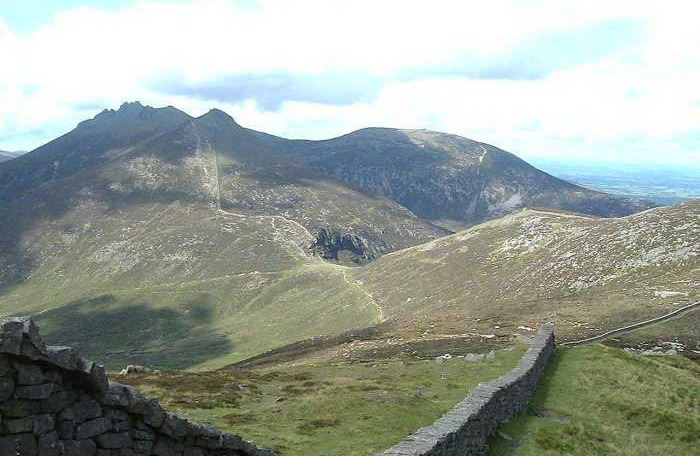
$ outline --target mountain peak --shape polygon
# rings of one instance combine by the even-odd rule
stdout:
[[[197,121],[208,125],[214,127],[232,127],[230,126],[240,127],[230,115],[223,111],[219,109],[214,108],[209,110],[208,112],[201,116],[197,118]]]

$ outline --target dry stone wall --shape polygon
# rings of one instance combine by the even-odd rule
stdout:
[[[495,380],[481,384],[471,390],[466,398],[434,423],[419,430],[396,445],[375,456],[467,456],[486,455],[488,450],[487,443],[488,437],[496,432],[498,426],[509,421],[526,408],[536,388],[542,373],[555,349],[553,325],[543,325],[539,329],[536,337],[517,367],[508,373]]]
[[[46,345],[40,337],[37,328],[28,317],[0,319],[0,456],[278,456],[236,435],[221,432],[214,428],[187,420],[165,410],[154,400],[145,397],[132,387],[109,381],[102,366],[81,358],[73,348]],[[509,421],[526,407],[555,348],[553,326],[544,324],[518,366],[506,375],[472,389],[467,397],[449,412],[429,426],[423,428],[377,456],[456,456],[485,455],[487,450],[486,440],[503,423]]]
[[[223,433],[211,427],[186,420],[166,411],[154,400],[146,398],[132,387],[108,381],[102,366],[82,359],[73,348],[48,346],[43,342],[34,323],[28,318],[0,319],[0,456],[277,456],[235,435]]]

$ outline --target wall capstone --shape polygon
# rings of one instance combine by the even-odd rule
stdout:
[[[0,456],[278,456],[236,435],[221,432],[212,427],[187,420],[164,410],[156,400],[146,398],[133,387],[109,381],[102,365],[81,358],[75,349],[69,347],[47,346],[41,338],[37,327],[29,317],[0,319]]]

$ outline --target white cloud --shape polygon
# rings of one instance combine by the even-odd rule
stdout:
[[[283,135],[314,138],[328,137],[369,125],[438,129],[487,141],[527,157],[565,155],[569,150],[601,157],[631,158],[639,149],[668,148],[677,161],[700,159],[699,152],[683,141],[699,129],[700,34],[694,21],[700,11],[694,2],[610,1],[567,2],[555,1],[399,1],[263,0],[254,7],[224,0],[196,0],[189,3],[142,3],[112,12],[88,7],[61,12],[52,22],[25,37],[17,37],[0,21],[0,148],[30,148],[53,137],[101,109],[136,99],[154,105],[174,105],[196,116],[215,106],[230,112],[244,125]],[[282,76],[278,94],[250,95],[267,88],[249,83],[264,76],[274,81]],[[630,26],[629,40],[613,43],[595,27],[618,28],[624,39],[625,27]],[[542,70],[533,77],[523,77],[532,58]],[[315,87],[330,92],[321,97],[303,97]],[[225,85],[239,82],[242,74],[249,87],[230,87]],[[334,104],[334,89],[343,92],[345,99]],[[369,94],[354,101],[346,96],[364,92]],[[266,111],[266,103],[279,109]],[[173,80],[182,86],[174,91]]]

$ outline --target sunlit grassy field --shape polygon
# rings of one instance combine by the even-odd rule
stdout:
[[[165,406],[197,421],[211,423],[222,429],[234,432],[287,456],[366,456],[389,447],[419,428],[434,421],[467,395],[469,389],[479,383],[493,379],[515,367],[525,350],[523,345],[511,350],[500,350],[495,359],[473,363],[457,357],[438,364],[433,360],[389,360],[319,365],[290,365],[244,372],[166,372],[159,374],[136,374],[125,377],[113,377],[118,381],[134,385],[147,394],[160,398]]]
[[[501,436],[492,442],[491,456],[697,456],[700,452],[700,364],[681,357],[644,357],[630,354],[620,349],[596,345],[565,349],[559,349],[545,375],[530,406],[528,413],[504,427],[501,431],[507,438]]]

